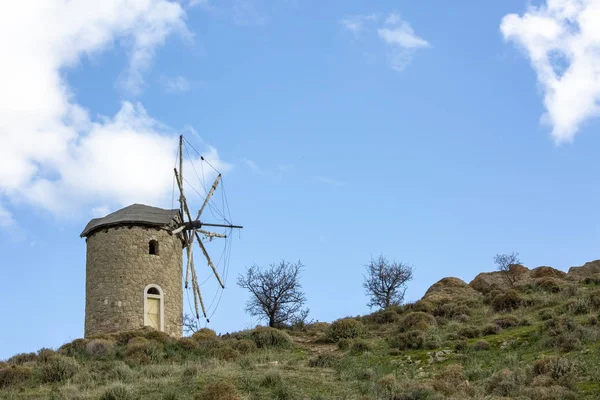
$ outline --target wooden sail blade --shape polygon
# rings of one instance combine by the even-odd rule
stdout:
[[[227,238],[227,236],[226,235],[213,232],[206,231],[201,229],[199,229],[198,232],[211,239],[214,237],[223,238]]]
[[[193,291],[194,299],[197,318],[199,318],[198,306],[198,302],[200,302],[200,305],[202,309],[203,315],[206,319],[206,311],[203,300],[197,280],[197,275],[195,271],[195,268],[192,260],[192,266],[191,271],[192,269]],[[193,254],[192,257],[193,259]]]
[[[195,269],[191,267],[192,275],[192,291],[194,299],[194,303],[196,315],[196,318],[199,319],[198,301],[197,298],[196,294],[197,288],[197,282],[196,278]],[[193,253],[191,257],[193,258]],[[193,264],[193,260],[192,258],[192,262]]]
[[[180,200],[183,206],[184,211],[188,218],[189,223],[190,222],[192,221],[191,216],[187,203],[187,201],[184,194],[183,183],[176,169],[174,169],[174,171],[178,187],[180,191]]]
[[[188,260],[187,264],[185,280],[185,288],[188,288],[189,277],[192,264],[192,256],[193,258],[192,250],[192,246],[193,240],[195,235],[191,234],[190,235],[186,234],[186,240],[187,260]]]
[[[198,213],[196,220],[200,220],[199,219],[204,209],[213,195],[218,185],[221,178],[221,174],[219,173],[214,182],[205,199],[205,200]]]
[[[186,225],[184,224],[171,231],[171,234],[175,235],[181,232],[185,229]]]
[[[224,289],[224,285],[221,280],[214,265],[207,252],[207,251],[202,242],[198,236],[196,232],[196,236],[198,244],[207,260],[209,265],[213,271],[213,272],[217,279],[222,289],[223,287]]]

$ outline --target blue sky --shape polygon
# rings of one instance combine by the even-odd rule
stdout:
[[[40,8],[8,4],[0,6],[0,49],[6,61],[0,70],[0,182],[0,268],[5,327],[0,332],[0,360],[15,353],[59,346],[83,335],[85,295],[85,241],[78,236],[89,219],[135,202],[169,208],[172,203],[172,172],[178,133],[182,134],[224,173],[224,182],[234,222],[245,226],[234,238],[226,288],[208,327],[222,333],[253,327],[258,322],[243,311],[248,294],[235,286],[235,277],[253,263],[264,265],[281,260],[301,260],[305,267],[302,278],[312,319],[324,321],[370,312],[361,284],[365,263],[378,254],[414,265],[414,277],[406,294],[408,301],[418,300],[433,282],[450,275],[469,281],[480,272],[492,270],[495,253],[518,251],[525,266],[549,265],[563,270],[599,258],[597,161],[600,78],[596,49],[600,44],[600,32],[591,21],[600,11],[596,2],[571,0],[479,2],[345,1],[320,2],[305,0],[273,1],[246,0],[178,2],[114,0],[80,7],[57,0],[40,2]],[[214,279],[201,288],[208,300],[218,293]],[[197,208],[201,199],[190,197]]]

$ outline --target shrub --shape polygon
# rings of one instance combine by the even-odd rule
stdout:
[[[32,352],[33,353],[21,353],[13,356],[6,361],[10,364],[19,365],[20,365],[24,364],[28,362],[33,362],[37,361],[38,357],[37,354]]]
[[[468,346],[468,342],[465,340],[460,340],[455,343],[454,347],[456,351],[462,351],[466,350]]]
[[[418,300],[414,305],[413,310],[427,313],[431,313],[435,310],[435,305],[432,303],[426,300]]]
[[[86,354],[87,339],[76,339],[69,343],[64,344],[58,349],[58,353],[66,355],[66,356],[75,357]]]
[[[509,314],[507,314],[495,319],[494,322],[496,325],[502,328],[508,328],[513,327],[519,325],[519,320],[516,316]]]
[[[565,306],[566,311],[571,314],[584,314],[590,312],[592,309],[592,307],[589,299],[585,298],[578,298],[576,299],[569,299]]]
[[[551,348],[555,348],[560,350],[564,352],[569,352],[581,349],[582,345],[580,340],[577,336],[572,333],[561,333],[551,337],[546,341],[546,346]]]
[[[491,304],[494,310],[499,312],[502,311],[509,311],[514,310],[520,307],[523,302],[523,300],[519,294],[519,293],[512,289],[505,292],[497,295],[492,299]]]
[[[46,362],[50,360],[56,353],[54,350],[47,348],[43,348],[37,351],[37,362],[40,363]]]
[[[343,351],[349,349],[352,343],[352,340],[344,338],[338,341],[337,344],[338,349]]]
[[[518,392],[524,381],[514,372],[508,369],[504,369],[493,374],[486,382],[486,393],[494,395],[508,397],[514,397]]]
[[[240,400],[241,398],[237,391],[235,387],[231,382],[222,380],[207,385],[202,391],[202,392],[195,396],[194,400]]]
[[[419,349],[423,348],[425,340],[425,335],[422,331],[416,330],[411,331],[398,334],[393,337],[388,339],[389,347],[397,348],[401,350],[414,349]]]
[[[462,365],[458,364],[453,364],[445,366],[435,377],[433,382],[433,386],[435,390],[442,393],[447,396],[454,394],[460,389],[460,387],[466,380]]]
[[[594,316],[590,316],[588,319],[588,324],[592,326],[594,326],[598,325],[598,317]]]
[[[242,354],[245,354],[253,351],[257,349],[257,347],[256,343],[252,340],[248,339],[239,339],[241,340],[236,340],[232,342],[231,346]]]
[[[397,380],[394,374],[389,374],[384,376],[377,382],[379,386],[383,389],[388,392],[394,392],[397,386]]]
[[[110,362],[101,364],[101,370],[108,381],[117,381],[126,382],[131,381],[133,376],[133,372],[131,368],[124,362],[119,360],[115,360]]]
[[[359,339],[358,339],[354,341],[353,341],[350,347],[350,352],[354,354],[356,354],[372,350],[372,346],[367,342],[363,340]]]
[[[182,337],[177,340],[177,344],[182,348],[186,350],[191,350],[195,349],[199,346],[198,345],[197,341],[189,337]]]
[[[155,341],[162,344],[166,343],[172,339],[165,333],[146,326],[142,328],[133,330],[123,331],[117,333],[108,337],[105,336],[95,337],[101,339],[109,339],[114,338],[118,345],[127,345],[132,339],[137,338],[141,338]]]
[[[32,378],[33,374],[33,371],[31,367],[20,365],[11,365],[0,368],[0,388],[5,388],[23,383]]]
[[[559,283],[555,278],[549,277],[545,277],[536,281],[537,286],[542,290],[551,293],[557,293],[561,291],[561,287]]]
[[[400,331],[403,332],[414,330],[426,331],[431,327],[438,325],[435,319],[432,315],[422,312],[410,312],[404,316],[400,322],[399,327]]]
[[[122,384],[116,384],[107,389],[101,396],[99,400],[133,400],[137,398],[132,393],[128,388],[128,387]]]
[[[537,360],[536,360],[533,366],[533,371],[534,375],[548,375],[557,380],[577,374],[578,368],[576,363],[563,357],[547,356]]]
[[[473,345],[473,349],[477,351],[482,351],[489,350],[490,346],[489,342],[488,342],[485,340],[479,340]]]
[[[338,362],[338,358],[330,354],[322,353],[313,358],[310,359],[308,363],[309,367],[332,368],[336,366]]]
[[[210,339],[214,339],[217,338],[216,332],[208,328],[202,328],[194,333],[191,337],[198,342]]]
[[[542,309],[544,310],[540,310],[538,314],[541,320],[544,321],[551,319],[554,315],[553,311],[550,309]]]
[[[482,332],[484,336],[497,334],[501,332],[501,327],[495,324],[488,324],[483,328]]]
[[[153,361],[159,361],[164,358],[165,354],[163,345],[155,341],[150,341],[142,337],[137,337],[130,341],[125,348],[124,353],[124,358],[128,361],[139,364],[147,364]]]
[[[371,321],[377,324],[390,324],[395,322],[399,320],[399,315],[395,311],[388,309],[382,310],[376,312],[372,314],[367,317],[365,317],[367,321]]]
[[[274,328],[268,327],[259,327],[248,332],[248,335],[251,340],[253,340],[258,348],[283,348],[291,346],[291,340],[289,336],[284,332]]]
[[[600,309],[600,290],[596,289],[591,292],[590,293],[588,297],[589,298],[589,302],[592,308],[597,309],[595,310]]]
[[[221,360],[226,360],[228,361],[233,360],[239,357],[241,353],[237,350],[231,347],[227,346],[225,346],[214,349],[210,352],[211,356]]]
[[[464,315],[471,316],[471,309],[467,306],[463,304],[459,304],[451,302],[445,302],[437,305],[437,307],[432,311],[433,315],[440,317],[452,318],[460,315]]]
[[[364,330],[362,323],[351,318],[345,318],[336,321],[332,323],[328,330],[327,337],[331,340],[335,342],[343,338],[351,339],[359,337],[363,334]]]
[[[79,365],[75,359],[61,355],[56,355],[48,360],[47,362],[40,364],[40,375],[42,382],[46,383],[57,382],[61,382],[66,380],[72,378],[79,369]]]
[[[596,285],[594,286],[600,285],[600,277],[586,277],[583,281],[584,284],[589,285]]]
[[[476,338],[480,336],[481,332],[477,327],[473,326],[467,326],[469,327],[464,327],[459,330],[458,333],[459,337],[468,338]]]
[[[560,386],[554,385],[549,387],[537,386],[527,387],[523,388],[523,396],[528,399],[543,400],[575,400],[578,398],[574,393],[567,389]]]
[[[441,342],[438,336],[432,335],[427,335],[424,342],[423,347],[431,350],[439,348],[441,346]]]
[[[96,358],[102,358],[108,356],[112,351],[114,347],[114,342],[104,339],[91,339],[86,345],[86,353],[90,356]]]

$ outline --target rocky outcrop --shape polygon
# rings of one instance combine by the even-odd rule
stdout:
[[[442,279],[431,286],[424,295],[422,300],[426,300],[432,303],[438,303],[447,301],[476,300],[482,295],[464,282],[460,278],[448,277]]]
[[[578,279],[600,275],[600,260],[594,260],[596,261],[586,262],[583,266],[573,267],[570,268],[567,274],[568,277]]]
[[[532,269],[530,274],[531,278],[538,278],[549,277],[559,279],[564,279],[568,275],[564,272],[548,266],[542,266]]]

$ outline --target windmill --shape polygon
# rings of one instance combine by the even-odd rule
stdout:
[[[204,303],[198,282],[194,261],[193,244],[197,244],[222,289],[226,288],[220,277],[214,264],[210,257],[204,244],[202,238],[207,239],[211,241],[216,238],[226,239],[228,235],[209,231],[203,228],[210,228],[219,227],[233,229],[240,229],[244,227],[230,224],[209,223],[205,222],[201,219],[205,210],[218,187],[222,177],[221,173],[215,170],[218,173],[194,219],[188,205],[184,192],[183,165],[183,136],[181,135],[179,139],[179,170],[174,167],[175,180],[180,193],[179,197],[180,209],[182,220],[182,224],[174,229],[171,233],[183,235],[184,247],[187,253],[187,263],[185,277],[185,286],[186,290],[191,282],[196,318],[200,319],[199,306],[200,305],[204,318],[208,319]],[[205,161],[204,157],[200,156],[202,161]]]

